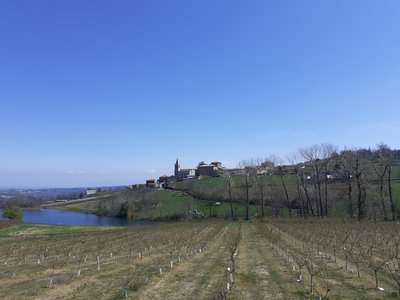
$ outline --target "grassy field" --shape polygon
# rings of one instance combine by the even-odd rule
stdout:
[[[223,179],[219,177],[212,177],[210,178],[206,178],[198,181],[198,184],[202,185],[206,188],[218,187],[223,189],[224,185]],[[230,216],[230,204],[226,202],[222,202],[220,206],[212,206],[212,214],[214,213],[219,216]],[[206,215],[210,215],[210,207],[209,202],[196,201],[192,199],[191,203],[191,207],[202,211]],[[340,204],[332,205],[331,215],[338,217],[347,217],[347,208]],[[396,203],[396,207],[400,207],[400,181],[396,180],[392,183],[393,189],[393,197]],[[245,206],[242,204],[234,204],[234,210],[236,210],[238,216],[244,217],[245,213]],[[254,216],[261,213],[261,209],[259,205],[250,205],[250,215]],[[269,184],[280,185],[280,180],[277,176],[269,177]],[[295,183],[295,178],[291,175],[285,176],[285,180],[289,185]],[[279,216],[288,216],[289,214],[287,209],[279,209]],[[276,212],[267,207],[266,210],[266,216],[273,216]],[[175,201],[177,203],[187,200],[179,199],[179,191],[178,195],[175,199],[168,200],[171,204]],[[396,178],[400,178],[400,169],[396,167],[394,174]],[[329,188],[338,190],[340,188],[340,184],[332,184]],[[177,186],[179,189],[179,184],[183,184],[178,181]],[[294,214],[295,216],[298,210],[294,210]],[[170,195],[166,194],[166,200]]]
[[[385,289],[381,292],[375,288],[375,277],[369,261],[378,262],[385,261],[392,267],[397,258],[385,254],[391,252],[391,247],[399,244],[398,236],[393,241],[391,233],[397,232],[396,224],[384,223],[365,224],[345,223],[334,220],[313,220],[309,221],[269,218],[243,222],[227,222],[220,220],[209,220],[173,223],[152,227],[104,227],[29,225],[14,225],[0,229],[0,299],[7,299],[213,299],[314,299],[317,294],[325,299],[399,299],[396,282],[386,266],[378,268],[379,287]],[[368,248],[374,241],[373,236],[381,243],[375,245],[373,255],[367,255],[359,262],[360,275],[359,279],[354,257],[345,262],[347,252],[343,250],[354,239],[352,257],[358,252]],[[352,238],[343,239],[347,231]],[[390,244],[380,242],[390,238]],[[313,273],[312,293],[310,288]]]
[[[195,211],[206,217],[227,217],[231,215],[226,179],[219,177],[210,177],[195,181],[186,180],[176,182],[171,185],[175,190],[145,190],[149,197],[141,202],[145,204],[131,212],[130,218],[136,219],[169,220],[167,219],[186,218],[192,216]],[[137,199],[141,197],[140,191],[122,191],[112,197],[74,203],[59,203],[56,208],[87,213],[106,214],[113,216],[117,215],[119,207],[123,201],[130,201],[135,207]],[[266,216],[278,215],[287,216],[286,200],[284,195],[280,176],[266,176],[267,183],[264,189],[264,200],[266,204]],[[328,193],[330,201],[329,208],[329,216],[348,217],[347,185],[343,183],[331,183],[328,187]],[[241,184],[241,177],[234,177],[233,194],[234,203],[233,207],[234,215],[241,217],[245,216],[244,195],[244,189],[240,188]],[[383,219],[380,205],[376,204],[378,192],[378,185],[374,180],[368,184],[367,199],[367,205],[369,210],[375,205],[378,219]],[[250,190],[250,201],[258,205],[250,205],[250,216],[261,215],[260,198],[260,192],[254,181]],[[293,205],[299,204],[295,175],[285,175],[284,180],[288,190],[288,195]],[[393,170],[393,194],[396,207],[400,208],[400,167],[396,166]],[[309,184],[308,188],[311,201],[315,209],[313,186]],[[390,209],[388,194],[385,187],[386,210]],[[355,183],[353,183],[353,206],[357,198]],[[292,214],[296,215],[299,211],[295,210]],[[145,203],[153,203],[146,207]],[[400,211],[398,208],[396,213],[400,215]],[[196,199],[189,195],[195,195]],[[109,208],[114,205],[114,209]]]
[[[180,191],[162,190],[158,190],[155,198],[158,199],[157,207],[146,209],[134,213],[135,219],[160,219],[175,215],[184,217],[193,216],[193,212],[196,210],[201,213],[206,217],[229,217],[231,213],[230,203],[219,203],[217,206],[215,201],[203,201],[197,200],[185,193]],[[65,210],[89,213],[96,213],[101,205],[109,203],[111,199],[101,199],[97,200],[92,200],[84,202],[72,203],[61,203],[57,206],[51,206],[54,208]],[[245,208],[243,204],[234,203],[233,208],[234,214],[238,216],[244,216],[245,212]],[[255,216],[259,210],[259,206],[251,205],[249,210],[251,216]]]
[[[85,234],[96,233],[106,231],[119,230],[119,227],[114,227],[101,226],[97,227],[91,226],[72,226],[56,225],[34,224],[14,224],[11,226],[9,226],[0,230],[0,238],[13,237],[21,237],[33,235],[50,235],[73,234]]]

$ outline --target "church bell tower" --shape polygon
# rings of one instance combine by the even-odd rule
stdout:
[[[177,158],[176,160],[174,174],[175,177],[179,177],[178,176],[180,170],[180,166]]]

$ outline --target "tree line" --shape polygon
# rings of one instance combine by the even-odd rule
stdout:
[[[395,150],[382,143],[378,144],[374,149],[358,148],[346,148],[340,151],[337,146],[326,143],[322,143],[299,149],[293,152],[287,157],[283,158],[273,155],[263,158],[253,158],[240,161],[239,168],[243,170],[241,175],[234,175],[228,171],[223,173],[219,179],[213,179],[215,184],[210,184],[203,180],[186,181],[184,189],[197,198],[215,201],[226,201],[232,204],[240,202],[244,204],[246,208],[245,219],[249,218],[248,206],[253,204],[259,206],[259,216],[265,216],[272,211],[276,215],[286,212],[290,217],[296,215],[318,217],[324,217],[340,215],[361,220],[366,219],[374,219],[395,220],[400,217],[400,150]],[[234,213],[232,208],[231,212],[232,218]]]

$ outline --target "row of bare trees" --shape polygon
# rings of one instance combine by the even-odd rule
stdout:
[[[277,215],[284,212],[293,217],[296,213],[302,216],[326,217],[332,215],[346,213],[350,218],[364,219],[369,218],[389,220],[394,220],[398,217],[399,211],[393,185],[398,185],[400,174],[400,151],[391,149],[385,144],[378,144],[375,149],[347,148],[340,151],[337,146],[326,143],[322,143],[299,149],[284,159],[274,155],[263,158],[253,158],[240,161],[238,165],[241,172],[237,173],[227,171],[222,174],[221,184],[207,185],[199,181],[193,180],[187,190],[197,198],[215,201],[229,201],[231,208],[231,217],[234,218],[233,203],[243,203],[245,207],[245,219],[249,218],[249,205],[254,204],[259,206],[258,215],[263,216],[273,213]]]
[[[257,187],[262,191],[261,181],[270,186],[270,193],[279,182],[281,186],[278,198],[282,199],[291,217],[293,208],[297,208],[300,214],[304,216],[310,215],[321,217],[329,216],[331,208],[338,204],[345,207],[349,216],[353,218],[357,217],[359,220],[367,218],[377,218],[381,216],[386,220],[395,220],[398,212],[393,191],[393,170],[398,168],[399,152],[391,149],[386,145],[381,143],[374,149],[345,149],[339,152],[337,147],[331,144],[319,144],[297,150],[287,158],[291,171],[284,170],[285,166],[282,166],[282,160],[273,156],[266,160],[274,164],[275,168],[271,172],[260,173],[260,159],[241,162],[253,177]],[[275,176],[278,180],[261,180],[266,174]],[[260,201],[263,208],[264,206],[265,191],[260,193]],[[264,215],[264,207],[261,214]]]
[[[78,234],[60,234],[35,236],[22,239],[1,239],[0,247],[0,290],[16,289],[6,282],[15,279],[15,283],[26,284],[25,280],[34,280],[46,282],[46,287],[51,288],[55,285],[71,281],[78,277],[91,276],[96,273],[110,272],[119,277],[112,279],[123,286],[124,294],[135,284],[135,289],[147,283],[148,278],[162,274],[179,262],[205,250],[221,233],[226,223],[219,220],[214,221],[174,224],[166,224],[162,226],[138,227]],[[16,298],[29,298],[23,290]],[[122,267],[123,273],[118,272]]]
[[[326,268],[334,268],[344,263],[344,270],[349,270],[350,264],[357,269],[353,273],[360,279],[368,273],[374,277],[376,290],[380,288],[378,272],[395,281],[400,296],[400,238],[398,234],[398,223],[367,223],[351,222],[345,223],[332,220],[307,221],[275,219],[271,219],[269,223],[257,222],[256,226],[263,235],[277,247],[286,249],[285,254],[291,256],[298,266],[300,275],[304,266],[309,270],[311,284],[311,292],[313,275],[307,266],[310,261],[314,261],[313,265]],[[323,261],[328,264],[321,264]]]

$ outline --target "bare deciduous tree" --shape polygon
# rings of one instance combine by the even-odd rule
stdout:
[[[345,161],[346,165],[348,165],[352,177],[354,175],[356,181],[357,187],[357,199],[358,219],[361,220],[365,218],[366,214],[366,189],[365,174],[368,168],[367,162],[365,158],[365,154],[359,149],[352,150],[344,150],[341,154]]]
[[[271,155],[269,159],[271,161],[276,165],[276,169],[277,171],[283,188],[286,201],[286,205],[288,209],[289,213],[289,216],[292,217],[292,211],[291,206],[290,199],[286,183],[284,177],[284,171],[282,166],[283,164],[283,159],[277,156],[273,155]]]
[[[332,164],[337,156],[337,147],[331,144],[325,143],[326,144],[321,144],[322,152],[322,157],[321,161],[323,166],[324,176],[324,185],[325,199],[324,215],[328,217],[328,178],[329,180],[328,174],[332,165]]]
[[[321,179],[322,165],[320,162],[322,154],[320,145],[316,145],[318,144],[305,148],[299,149],[299,153],[301,157],[309,163],[314,173],[313,176],[315,200],[317,213],[318,216],[323,216],[322,202],[321,191]]]
[[[396,210],[395,203],[393,198],[392,183],[392,168],[395,160],[393,151],[385,144],[384,143],[380,143],[379,145],[378,143],[378,149],[379,155],[380,157],[387,169],[387,179],[388,185],[389,199],[391,207],[392,218],[393,222],[396,218]]]
[[[310,204],[308,194],[308,190],[306,193],[305,191],[306,197],[306,201],[304,201],[304,198],[301,189],[302,185],[304,189],[304,181],[303,174],[301,168],[300,166],[299,168],[300,158],[298,152],[292,152],[287,158],[287,159],[290,163],[291,164],[296,166],[294,170],[296,178],[296,188],[298,199],[300,203],[300,214],[304,217],[310,213],[309,208]]]
[[[327,171],[334,154],[337,152],[335,146],[331,144],[325,143],[320,144],[316,144],[312,146],[305,148],[299,149],[299,155],[305,160],[309,163],[314,173],[314,182],[317,211],[317,216],[327,216],[328,212],[328,206],[327,177]],[[325,192],[325,205],[323,205],[322,200],[322,192],[321,190],[322,178],[324,178]]]
[[[351,218],[354,218],[354,210],[352,194],[353,187],[352,186],[352,177],[353,179],[352,170],[352,158],[351,151],[343,151],[340,155],[339,161],[340,169],[340,173],[342,177],[346,180],[347,187],[348,209],[348,213]]]
[[[254,164],[253,160],[243,160],[239,163],[239,167],[243,168],[245,171],[244,175],[240,178],[241,182],[241,183],[240,187],[244,189],[245,195],[245,220],[249,220],[249,204],[250,206],[249,197],[249,193],[250,189],[252,186],[252,178],[251,176],[252,168]]]
[[[380,187],[379,190],[379,198],[383,213],[384,217],[384,220],[388,220],[388,216],[385,203],[384,194],[384,181],[386,176],[388,172],[388,165],[385,160],[384,150],[385,152],[384,146],[379,147],[381,146],[378,145],[378,149],[375,151],[376,159],[370,161],[372,168],[374,171],[379,180]]]
[[[234,180],[231,174],[223,174],[223,176],[222,177],[228,190],[229,201],[230,205],[230,213],[232,221],[234,219],[233,202],[233,194],[232,196],[234,185],[235,187]]]

